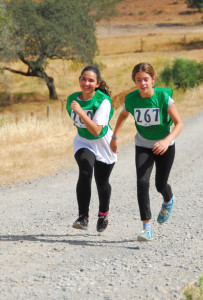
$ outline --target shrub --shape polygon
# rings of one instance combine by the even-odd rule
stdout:
[[[168,66],[162,71],[160,78],[161,76],[162,81],[166,84],[170,84],[171,81],[172,83],[173,77],[172,69]]]
[[[190,61],[185,59],[177,58],[171,67],[167,66],[165,68],[161,73],[160,75],[159,82],[162,82],[167,86],[173,85],[177,88],[181,88],[185,91],[188,88],[192,88],[201,83],[203,79],[203,65],[202,63],[198,63],[195,61]]]

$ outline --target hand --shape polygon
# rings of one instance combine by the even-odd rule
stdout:
[[[75,111],[75,113],[79,115],[80,117],[82,113],[83,114],[84,111],[83,110],[78,102],[74,101],[73,100],[70,106],[71,109]]]
[[[118,140],[112,139],[110,143],[110,147],[113,152],[117,154],[119,152],[117,151],[118,145]]]
[[[158,154],[162,155],[166,152],[169,146],[169,142],[165,139],[163,140],[159,140],[161,141],[156,142],[152,150],[155,153],[153,154],[160,155]]]

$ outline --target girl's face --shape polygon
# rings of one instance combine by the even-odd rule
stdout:
[[[101,82],[97,82],[97,76],[94,72],[90,71],[86,71],[79,77],[79,81],[80,87],[82,91],[83,96],[84,100],[92,98],[95,92],[95,88],[99,87],[100,83]]]
[[[155,80],[155,76],[152,78],[148,73],[144,72],[137,72],[135,76],[135,83],[136,85],[140,91],[140,96],[144,98],[150,97],[153,96],[154,91],[153,86],[153,84]]]

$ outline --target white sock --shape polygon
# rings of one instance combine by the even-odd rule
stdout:
[[[172,197],[169,202],[164,202],[166,201],[162,202],[165,204],[163,205],[169,205],[173,204],[173,197]]]
[[[151,230],[151,223],[143,223],[143,230],[147,230],[145,229]]]

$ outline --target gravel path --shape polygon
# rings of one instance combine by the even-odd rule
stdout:
[[[135,188],[134,145],[131,144],[120,149],[117,163],[112,174],[111,181],[113,189],[111,205],[110,225],[106,231],[100,235],[96,232],[98,201],[94,182],[92,200],[90,210],[90,223],[88,231],[75,230],[71,226],[76,217],[77,211],[75,192],[75,185],[77,178],[77,167],[49,177],[42,178],[23,183],[0,187],[0,221],[1,225],[0,244],[0,300],[21,299],[72,299],[76,300],[83,299],[93,300],[98,299],[112,300],[127,299],[177,299],[185,285],[203,275],[202,210],[202,184],[203,172],[202,145],[203,111],[184,122],[184,128],[176,143],[177,154],[170,179],[175,196],[175,203],[172,216],[166,224],[160,225],[155,221],[160,208],[162,200],[154,188],[154,172],[151,181],[151,200],[153,217],[152,224],[155,237],[152,242],[142,243],[136,241],[137,235],[141,229]]]
[[[128,36],[140,34],[156,34],[163,33],[171,35],[171,33],[179,33],[183,34],[203,32],[203,25],[193,25],[195,26],[176,24],[140,24],[134,23],[136,24],[130,23],[108,23],[104,24],[98,24],[96,28],[96,33],[97,37],[109,37]]]

